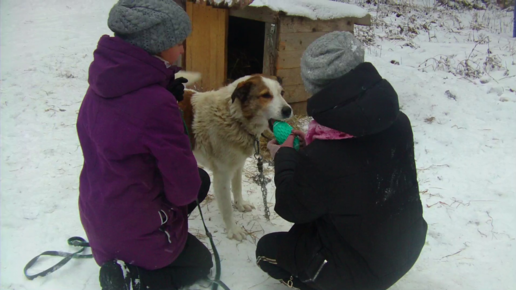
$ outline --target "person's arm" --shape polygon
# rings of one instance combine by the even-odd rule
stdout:
[[[313,185],[323,181],[313,168],[307,168],[312,166],[306,156],[292,148],[280,148],[275,157],[275,170],[276,200],[275,211],[283,218],[288,221],[295,223],[307,223],[315,220],[326,213],[328,208],[327,197],[324,192],[324,189]]]
[[[166,198],[174,205],[179,206],[184,206],[196,200],[201,183],[196,160],[192,152],[189,139],[185,132],[181,113],[176,102],[171,101],[160,105],[152,112],[147,121],[144,130],[143,141],[157,161],[157,165],[161,173],[163,180]]]

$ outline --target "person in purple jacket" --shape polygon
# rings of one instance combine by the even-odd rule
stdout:
[[[114,290],[143,289],[148,290],[177,289],[207,277],[213,265],[210,252],[201,242],[188,232],[188,215],[206,195],[210,186],[209,175],[198,167],[192,152],[177,103],[182,99],[184,78],[174,80],[174,75],[179,69],[171,65],[184,53],[183,43],[191,31],[191,23],[185,11],[171,0],[120,0],[109,12],[108,26],[114,33],[114,37],[105,35],[100,38],[89,72],[89,87],[82,103],[77,120],[77,130],[84,157],[84,163],[80,178],[80,192],[79,201],[80,217],[90,243],[95,260],[100,266],[100,283],[103,290]]]

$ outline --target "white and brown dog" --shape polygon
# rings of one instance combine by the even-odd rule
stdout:
[[[179,105],[183,111],[186,125],[190,133],[190,139],[197,162],[213,171],[213,186],[219,209],[226,227],[228,238],[241,240],[246,236],[242,227],[237,226],[233,219],[230,189],[233,193],[234,203],[237,209],[242,212],[251,211],[254,207],[242,198],[242,170],[246,159],[254,153],[254,142],[269,126],[269,120],[286,120],[292,116],[292,109],[282,96],[283,92],[282,86],[275,80],[261,75],[252,75],[243,77],[226,86],[214,91],[198,92],[191,90],[185,90],[184,99]],[[183,76],[180,71],[177,76]],[[194,81],[190,80],[189,84]]]

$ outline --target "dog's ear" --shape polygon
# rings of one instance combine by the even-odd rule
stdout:
[[[246,82],[239,83],[233,93],[231,97],[232,103],[234,103],[235,99],[239,99],[241,103],[245,103],[249,95],[253,82],[249,81],[244,81]]]

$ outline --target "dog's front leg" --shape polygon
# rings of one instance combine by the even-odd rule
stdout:
[[[223,218],[227,231],[227,236],[231,239],[235,239],[240,241],[244,239],[246,235],[244,231],[241,227],[237,226],[233,219],[231,200],[230,184],[231,180],[231,175],[227,171],[223,170],[213,170],[214,186],[214,190],[219,209]]]
[[[249,203],[248,202],[243,200],[242,193],[242,168],[239,168],[234,174],[232,181],[232,189],[234,200],[235,205],[238,210],[242,212],[248,212],[255,208],[254,207],[254,206]]]

